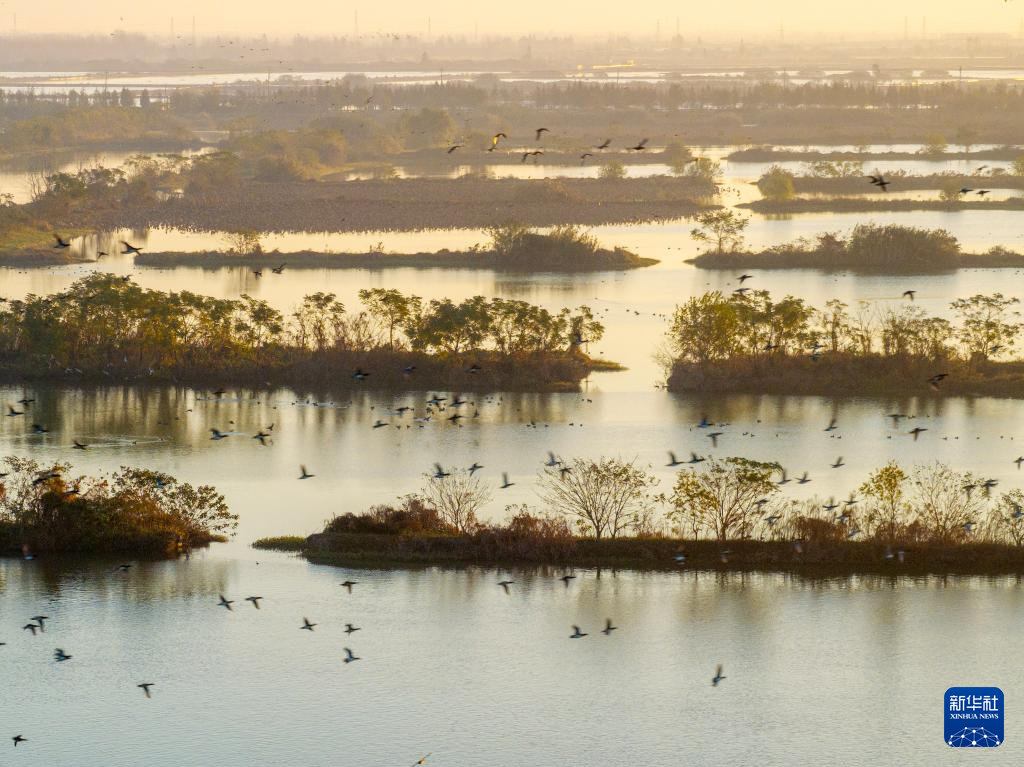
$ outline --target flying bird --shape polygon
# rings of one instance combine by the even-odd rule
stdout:
[[[137,687],[143,690],[147,699],[151,698],[150,688],[156,684],[154,683],[142,683],[137,685]]]
[[[720,682],[726,678],[722,673],[723,669],[723,665],[719,664],[716,669],[715,675],[712,679],[712,686],[717,687]]]

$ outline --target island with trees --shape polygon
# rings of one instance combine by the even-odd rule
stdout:
[[[456,303],[448,299],[426,300],[381,287],[360,291],[361,309],[349,309],[329,293],[308,294],[287,317],[264,300],[254,298],[220,299],[190,293],[149,290],[114,275],[95,273],[80,280],[61,293],[9,301],[0,306],[0,379],[19,382],[32,380],[157,383],[203,386],[242,385],[259,388],[275,385],[306,385],[330,389],[365,388],[548,391],[574,391],[591,371],[619,369],[612,363],[592,358],[583,351],[600,341],[605,329],[587,306],[553,312],[525,301],[477,296]]]
[[[510,272],[583,272],[633,269],[657,264],[658,260],[639,256],[621,247],[610,249],[601,247],[594,236],[573,225],[556,226],[550,232],[542,233],[518,224],[506,224],[487,228],[489,243],[461,251],[444,250],[428,253],[398,254],[385,252],[382,247],[364,253],[282,252],[277,251],[265,252],[260,245],[260,235],[254,231],[232,234],[232,247],[225,251],[176,253],[154,252],[135,255],[135,265],[164,268],[182,266],[212,269],[228,266],[242,266],[257,270],[272,269],[284,265],[289,269],[316,268],[355,268],[372,269],[406,267],[429,268],[479,268]]]
[[[859,224],[846,236],[828,232],[820,234],[812,241],[803,240],[774,246],[758,252],[744,249],[744,232],[750,220],[734,210],[723,209],[699,214],[696,219],[698,225],[690,232],[694,240],[710,245],[709,250],[687,261],[703,269],[729,270],[746,269],[812,269],[883,274],[924,274],[945,272],[963,268],[1024,268],[1024,256],[997,245],[983,254],[964,253],[957,239],[943,229],[932,230],[900,225]]]
[[[615,458],[575,459],[541,469],[535,486],[543,507],[509,506],[503,522],[481,522],[477,513],[497,492],[477,473],[451,470],[445,476],[425,475],[422,491],[364,512],[335,516],[322,531],[308,537],[287,536],[257,540],[256,547],[298,552],[312,561],[349,567],[581,567],[684,571],[692,569],[790,571],[812,575],[864,573],[959,573],[992,574],[1024,572],[1024,493],[1018,490],[996,493],[996,483],[934,462],[907,470],[892,462],[872,472],[847,502],[814,498],[798,502],[783,496],[780,465],[734,457],[712,458],[678,469],[670,491],[657,493],[658,481],[645,466]]]
[[[65,463],[41,464],[32,460],[10,456],[0,461],[0,554],[33,557],[39,555],[130,555],[142,557],[174,556],[224,540],[237,528],[238,516],[230,512],[222,495],[210,486],[193,487],[166,474],[145,469],[124,467],[107,476],[71,476],[71,466]]]
[[[914,302],[911,290],[899,305],[880,306],[863,300],[852,307],[836,299],[816,308],[791,295],[775,301],[766,290],[726,294],[716,291],[693,297],[675,309],[667,335],[667,385],[670,391],[735,392],[848,396],[971,395],[1024,397],[1024,362],[1012,356],[1023,329],[1017,309],[1020,300],[999,294],[971,296],[951,302],[952,319],[931,316]]]

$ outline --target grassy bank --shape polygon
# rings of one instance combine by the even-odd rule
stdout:
[[[906,547],[902,563],[895,557],[891,546],[874,542],[832,541],[804,541],[797,548],[792,541],[731,540],[726,542],[664,538],[571,539],[555,547],[534,549],[491,533],[471,536],[358,534],[316,534],[303,541],[294,537],[264,539],[255,545],[259,548],[298,552],[313,562],[363,568],[445,566],[599,568],[614,568],[659,571],[700,570],[737,571],[789,571],[834,575],[864,573],[924,574],[1024,574],[1024,548],[994,544],[923,544]]]
[[[668,390],[677,392],[756,393],[793,395],[848,396],[986,396],[1024,398],[1024,362],[982,362],[973,366],[958,360],[935,361],[913,357],[897,358],[876,354],[864,355],[838,352],[823,355],[816,360],[807,355],[791,356],[774,355],[746,356],[701,363],[678,361],[674,363],[667,381]],[[938,373],[948,374],[937,389],[931,386],[928,380]]]

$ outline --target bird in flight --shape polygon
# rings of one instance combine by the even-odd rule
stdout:
[[[607,149],[611,143],[611,139],[607,139],[602,143],[594,148],[601,150]]]
[[[539,141],[544,133],[549,132],[549,129],[543,127],[535,129],[535,140]]]
[[[122,252],[122,254],[139,254],[143,248],[134,246],[125,241],[121,241],[121,243],[125,248]]]
[[[54,234],[55,243],[54,248],[69,248],[71,243],[68,241],[61,238],[58,234]]]
[[[683,464],[684,462],[679,460],[676,456],[674,452],[670,451],[669,450],[668,455],[670,460],[668,464],[665,465],[668,467],[674,467]]]
[[[506,489],[514,485],[515,483],[509,481],[509,475],[506,473],[502,473],[502,484],[499,489]]]
[[[137,685],[137,687],[143,690],[147,699],[151,698],[151,694],[150,689],[156,683],[142,683]]]
[[[303,620],[303,624],[299,629],[304,630],[313,631],[315,626],[319,624],[309,622],[308,618],[304,617]]]
[[[263,598],[260,596],[250,596],[245,598],[245,601],[250,601],[256,609],[260,609],[259,601]]]
[[[77,440],[73,440],[73,449],[84,450],[88,448],[88,445],[81,442]]]
[[[352,650],[346,646],[344,649],[346,656],[342,661],[347,664],[361,659],[353,654]]]
[[[26,742],[29,740],[21,735],[17,735],[12,737],[14,743],[14,747],[16,747],[21,743]]]
[[[612,631],[617,630],[617,628],[612,623],[612,621],[609,617],[606,621],[606,626],[602,631],[606,636],[610,635]]]
[[[498,581],[498,585],[502,587],[506,594],[510,593],[509,588],[510,585],[514,584],[514,581],[510,580],[504,580],[499,582]]]
[[[902,297],[908,298],[910,301],[914,301],[917,290],[907,290],[902,293]]]
[[[719,664],[716,669],[715,675],[712,679],[712,686],[717,687],[719,683],[726,678],[722,673],[723,669],[723,665]]]
[[[350,634],[356,631],[361,630],[360,627],[357,627],[350,623],[346,623],[344,630],[346,634]]]
[[[648,142],[648,138],[644,138],[636,145],[629,148],[633,151],[642,151],[645,149]]]
[[[57,648],[54,653],[54,658],[56,662],[63,662],[72,659],[71,655],[66,654],[64,650],[60,648]]]
[[[301,474],[298,479],[303,480],[315,477],[315,475],[309,473],[304,465],[300,466]]]
[[[233,600],[227,600],[223,595],[219,595],[219,600],[218,605],[224,607],[230,611],[234,609],[230,606],[233,604]]]
[[[447,154],[451,154],[453,153],[464,146],[463,144],[454,144],[447,149]]]
[[[498,132],[491,137],[491,145],[488,150],[488,152],[493,152],[498,146],[499,140],[507,138],[506,134],[502,132]]]
[[[358,582],[347,580],[339,585],[346,588],[350,594],[352,591],[352,587],[358,583]]]

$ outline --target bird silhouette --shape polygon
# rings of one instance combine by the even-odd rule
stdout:
[[[136,247],[124,241],[121,241],[122,246],[124,246],[124,251],[123,249],[122,254],[139,254],[144,249],[141,247]]]
[[[502,484],[500,485],[500,489],[506,489],[514,485],[515,483],[509,481],[509,475],[506,473],[502,473]]]
[[[305,465],[300,466],[301,474],[298,479],[303,480],[315,477],[315,475],[308,472]]]
[[[259,601],[264,597],[258,596],[248,596],[244,600],[251,602],[256,609],[260,609]]]
[[[723,669],[723,665],[719,664],[716,669],[715,675],[712,679],[712,686],[717,687],[720,682],[726,678],[722,673]]]
[[[12,737],[14,743],[14,747],[16,747],[21,743],[28,742],[28,739],[21,735],[17,735]]]
[[[311,623],[305,616],[303,619],[303,624],[299,629],[304,630],[313,631],[317,623]]]
[[[151,682],[147,682],[138,684],[137,687],[143,690],[146,698],[148,699],[151,698],[151,688],[156,684]]]
[[[223,595],[219,595],[219,600],[218,605],[224,607],[230,611],[234,609],[230,606],[233,604],[233,600],[227,600]]]
[[[569,635],[571,639],[576,639],[588,636],[588,634],[581,631],[579,627],[573,624],[573,634]]]
[[[358,583],[358,582],[347,580],[341,583],[340,585],[348,590],[350,594],[352,591],[352,587]]]
[[[346,623],[344,631],[346,634],[350,634],[362,629],[359,628],[361,627],[357,627],[350,623]]]
[[[362,659],[359,657],[355,656],[350,648],[346,647],[342,649],[344,649],[345,655],[343,662],[347,664]]]
[[[617,628],[612,623],[612,621],[609,617],[606,621],[606,626],[602,631],[606,636],[610,635],[612,631],[617,630]]]
[[[515,583],[514,581],[510,580],[504,580],[499,582],[498,581],[498,585],[502,587],[506,594],[510,593],[509,590],[509,586]]]

